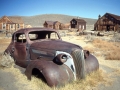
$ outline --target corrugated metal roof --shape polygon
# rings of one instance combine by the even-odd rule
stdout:
[[[8,16],[8,19],[12,21],[14,23],[24,23],[21,17],[12,16]]]

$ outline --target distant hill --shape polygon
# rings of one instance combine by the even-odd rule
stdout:
[[[43,26],[43,23],[46,21],[58,21],[62,23],[69,23],[71,19],[72,21],[73,18],[77,18],[77,16],[73,16],[58,14],[44,14],[42,15],[28,16],[21,16],[23,20],[25,23],[25,24],[29,24],[33,26]],[[80,17],[78,18],[83,19],[87,22],[87,26],[88,26],[91,25],[89,26],[94,25],[94,23],[95,23],[97,19],[84,18]]]

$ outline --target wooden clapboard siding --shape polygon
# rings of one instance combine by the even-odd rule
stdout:
[[[70,21],[71,27],[72,28],[84,30],[86,30],[86,21],[82,19],[76,18],[78,19],[74,18]]]
[[[61,23],[57,21],[45,21],[43,25],[44,27],[49,28],[56,29],[56,30],[60,29],[60,25]]]
[[[99,17],[97,21],[94,25],[94,29],[96,30],[103,31],[103,30],[108,31],[112,30],[115,31],[120,30],[120,16],[109,13],[105,13],[102,17]]]
[[[19,29],[24,28],[24,23],[21,17],[8,16],[7,18],[7,16],[3,16],[0,20],[0,30],[14,30],[14,31]],[[3,25],[5,25],[5,28],[3,28]],[[19,27],[18,28],[18,26],[19,26]]]

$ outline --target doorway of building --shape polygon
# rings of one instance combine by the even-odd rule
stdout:
[[[107,31],[110,31],[110,25],[107,25]]]

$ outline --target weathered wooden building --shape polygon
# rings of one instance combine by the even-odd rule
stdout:
[[[102,30],[107,31],[114,30],[115,31],[120,30],[120,16],[108,13],[105,13],[101,18],[100,14],[97,21],[94,25],[94,30],[101,30],[104,31]]]
[[[45,21],[43,25],[44,27],[49,28],[56,29],[56,30],[60,29],[60,25],[61,23],[57,21]]]
[[[32,28],[32,26],[28,24],[24,24],[26,25],[23,27],[28,28]]]
[[[86,30],[86,21],[82,19],[76,18],[78,19],[74,18],[70,21],[71,28],[73,28],[77,29]]]
[[[70,23],[64,23],[66,24],[61,23],[60,26],[60,30],[68,29],[72,28],[70,26]]]
[[[15,31],[19,29],[24,28],[24,24],[22,18],[20,17],[10,16],[6,17],[8,16],[3,16],[0,20],[0,30],[6,30],[10,31],[11,30],[15,30]]]

